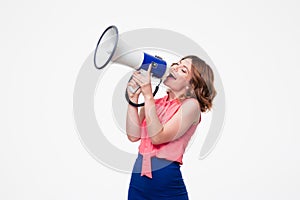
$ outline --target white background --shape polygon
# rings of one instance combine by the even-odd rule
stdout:
[[[200,149],[196,140],[185,156],[182,171],[189,193],[190,199],[228,200],[251,199],[284,199],[295,200],[300,198],[300,177],[299,104],[300,99],[298,94],[299,76],[300,29],[299,2],[295,0],[243,1],[155,1],[57,1],[20,0],[16,1],[1,0],[0,5],[0,59],[1,118],[0,161],[0,199],[10,200],[17,199],[126,199],[130,174],[117,172],[102,165],[92,158],[82,145],[76,131],[73,116],[73,90],[77,75],[85,59],[94,49],[99,36],[107,26],[114,24],[123,32],[141,28],[162,28],[172,30],[183,34],[197,42],[208,54],[216,66],[224,84],[226,99],[226,118],[221,138],[213,152],[204,160],[197,159]]]

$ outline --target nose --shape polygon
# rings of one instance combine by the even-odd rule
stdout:
[[[177,72],[179,65],[173,65],[171,68],[172,70]]]

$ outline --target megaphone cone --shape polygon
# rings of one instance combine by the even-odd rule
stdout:
[[[166,61],[165,61],[159,57],[148,54],[140,50],[137,50],[133,48],[124,41],[119,38],[118,30],[116,26],[109,26],[102,34],[97,44],[94,54],[94,64],[97,69],[102,69],[107,66],[109,62],[115,62],[138,70],[142,69],[147,71],[150,64],[152,64],[152,68],[151,72],[154,77],[159,78],[164,78],[168,74],[167,65]]]

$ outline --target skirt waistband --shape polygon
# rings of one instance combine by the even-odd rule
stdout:
[[[166,167],[174,167],[179,168],[180,166],[180,164],[176,161],[171,161],[163,158],[159,158],[155,156],[154,156],[152,157],[151,158],[151,165],[152,171],[158,170]],[[139,153],[137,159],[136,158],[136,163],[141,166],[142,164],[143,159],[143,155]]]

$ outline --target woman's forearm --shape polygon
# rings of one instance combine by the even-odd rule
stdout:
[[[129,103],[128,105],[126,121],[126,132],[129,139],[129,140],[134,141],[139,140],[141,136],[140,131],[140,121],[138,112],[138,108],[130,105]]]
[[[152,141],[155,135],[159,134],[163,129],[163,126],[160,121],[157,115],[155,104],[155,101],[152,95],[149,97],[145,97],[145,118],[146,118],[148,134]]]

